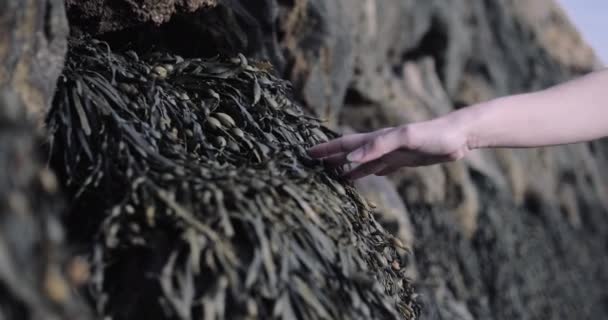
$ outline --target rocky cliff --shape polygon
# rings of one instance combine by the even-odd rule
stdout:
[[[79,286],[85,268],[82,261],[68,254],[65,248],[64,230],[59,216],[65,205],[60,196],[59,183],[53,171],[43,165],[43,154],[40,149],[40,137],[42,118],[53,96],[57,79],[63,67],[63,62],[67,47],[68,26],[62,1],[1,1],[0,7],[0,319],[88,319],[88,308],[71,289]]]
[[[321,116],[329,127],[340,132],[362,131],[427,119],[473,103],[509,94],[540,89],[599,68],[598,61],[557,4],[553,0],[532,1],[514,0],[476,1],[353,0],[157,1],[153,7],[143,0],[126,0],[110,4],[103,1],[66,1],[73,34],[97,35],[119,51],[135,50],[139,54],[160,49],[189,58],[244,54],[249,58],[269,61],[277,75],[292,82],[296,98],[310,114]],[[378,220],[413,249],[406,268],[422,303],[422,319],[599,319],[608,315],[608,208],[604,170],[608,169],[608,150],[605,140],[586,144],[528,150],[489,150],[477,152],[458,164],[403,170],[388,178],[373,177],[357,182],[358,189],[374,202]],[[31,105],[41,111],[50,98],[47,93]],[[22,8],[7,2],[12,12],[29,12]],[[25,95],[26,104],[34,95]],[[48,65],[59,66],[60,61]]]

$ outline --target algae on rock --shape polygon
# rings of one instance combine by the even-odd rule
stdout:
[[[316,118],[307,116],[289,96],[288,84],[269,74],[266,65],[244,58],[185,59],[168,53],[113,52],[107,43],[92,39],[72,40],[65,68],[48,118],[54,167],[66,184],[71,208],[66,220],[70,240],[89,245],[85,250],[92,260],[91,299],[100,314],[119,319],[141,318],[154,319],[192,319],[204,316],[214,319],[252,318],[345,319],[394,318],[415,319],[419,312],[409,280],[404,275],[407,248],[376,223],[366,202],[353,188],[338,179],[338,173],[307,157],[305,149],[336,134],[324,128]]]

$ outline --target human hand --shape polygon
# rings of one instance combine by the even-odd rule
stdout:
[[[334,167],[341,166],[350,162],[360,164],[357,167],[345,173],[345,177],[352,180],[358,179],[368,175],[375,174],[380,176],[389,174],[402,167],[413,167],[431,165],[460,159],[469,151],[466,132],[458,122],[448,118],[439,118],[434,120],[378,130],[373,132],[347,135],[313,147],[308,151],[311,157],[324,160],[327,164]]]

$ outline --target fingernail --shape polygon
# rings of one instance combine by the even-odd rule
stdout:
[[[317,153],[317,148],[313,147],[306,150],[306,151],[309,156],[313,157],[317,157],[316,151]]]
[[[347,160],[352,162],[356,162],[361,160],[363,158],[364,154],[363,150],[362,149],[358,149],[353,152],[349,153],[347,156]]]

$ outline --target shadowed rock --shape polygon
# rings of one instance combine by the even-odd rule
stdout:
[[[65,0],[70,20],[81,29],[94,33],[101,33],[120,30],[147,23],[159,25],[170,20],[174,15],[193,12],[199,9],[208,8],[217,5],[217,0],[113,0]]]

